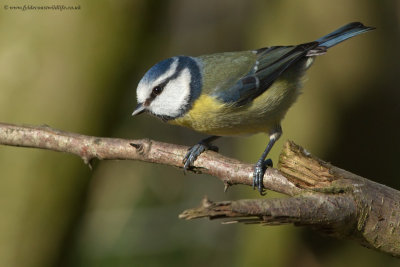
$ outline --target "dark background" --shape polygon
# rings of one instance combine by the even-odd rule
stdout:
[[[398,173],[400,145],[400,92],[397,80],[400,76],[400,1],[337,0],[333,1],[276,1],[223,0],[113,1],[55,0],[51,1],[3,0],[0,12],[0,122],[48,126],[89,135],[128,138],[146,138],[187,145],[195,144],[202,136],[189,130],[167,125],[147,115],[134,118],[130,116],[136,104],[135,88],[142,75],[156,62],[174,55],[198,55],[218,52],[255,49],[266,46],[295,44],[314,40],[349,22],[360,21],[378,29],[340,44],[318,59],[308,72],[303,94],[288,113],[283,123],[284,134],[272,151],[271,157],[276,163],[283,141],[291,139],[305,147],[312,153],[340,167],[395,188],[400,188]],[[0,152],[0,266],[260,266],[398,266],[398,259],[361,247],[353,241],[340,241],[324,237],[307,229],[288,226],[269,227],[241,225],[222,225],[217,221],[200,220],[188,221],[178,220],[178,214],[183,210],[197,205],[205,194],[212,200],[222,200],[260,197],[247,186],[237,186],[224,193],[222,183],[213,177],[191,174],[184,176],[182,170],[139,162],[125,161],[96,162],[92,172],[77,156],[46,151],[2,146]],[[266,134],[242,138],[226,138],[217,142],[221,153],[254,163],[267,142]],[[15,11],[2,9],[6,5],[81,5],[81,11]],[[267,197],[280,197],[277,193],[269,192]]]

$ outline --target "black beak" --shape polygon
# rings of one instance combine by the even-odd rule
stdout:
[[[139,103],[135,109],[132,114],[132,116],[138,115],[144,112],[145,110],[145,109],[144,105]]]

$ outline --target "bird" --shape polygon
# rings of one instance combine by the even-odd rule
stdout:
[[[218,150],[211,142],[220,137],[229,136],[245,136],[262,132],[269,136],[269,141],[265,149],[254,166],[253,179],[253,189],[257,188],[261,195],[265,194],[265,190],[263,183],[263,177],[267,168],[272,166],[272,159],[265,159],[275,143],[282,134],[281,122],[288,110],[296,100],[301,91],[304,74],[314,61],[315,57],[325,54],[329,48],[359,34],[375,29],[358,22],[351,22],[314,41],[297,45],[279,46],[272,46],[253,50],[218,53],[194,57],[181,55],[162,60],[150,68],[141,79],[136,90],[137,105],[131,116],[148,113],[170,124],[186,127],[209,136],[189,149],[183,160],[183,166],[185,171],[193,167],[195,161],[201,153],[207,150]]]

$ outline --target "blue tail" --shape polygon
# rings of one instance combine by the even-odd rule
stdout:
[[[346,25],[336,30],[335,31],[316,40],[319,44],[318,46],[320,47],[324,47],[329,48],[337,44],[357,35],[371,30],[375,29],[374,27],[370,27],[366,26],[359,22],[354,22]]]

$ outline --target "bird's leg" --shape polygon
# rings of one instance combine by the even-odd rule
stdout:
[[[218,147],[212,145],[211,142],[215,140],[221,136],[211,136],[202,140],[198,143],[190,148],[185,156],[183,160],[184,166],[184,171],[188,170],[191,166],[192,167],[195,161],[200,154],[207,150],[212,150],[218,152]]]
[[[254,190],[256,186],[257,187],[261,195],[265,195],[264,190],[263,179],[265,171],[267,167],[272,167],[272,160],[270,159],[265,160],[265,159],[275,143],[280,137],[282,133],[282,129],[279,125],[278,127],[274,129],[274,131],[270,133],[269,140],[267,146],[254,168],[253,179],[253,188]]]

